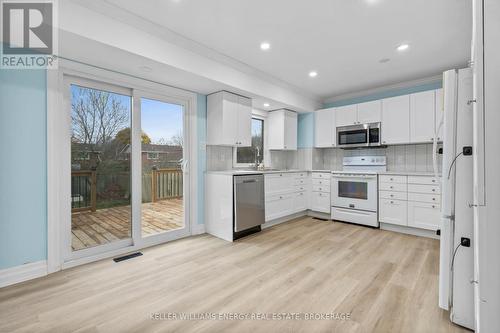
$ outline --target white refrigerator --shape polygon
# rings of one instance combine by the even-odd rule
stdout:
[[[439,307],[450,311],[450,318],[454,323],[474,330],[474,287],[472,283],[474,279],[474,248],[473,244],[474,212],[471,204],[473,200],[473,159],[466,147],[473,147],[473,121],[472,102],[473,86],[472,69],[468,68],[457,70],[450,70],[443,73],[443,111],[436,114],[442,118],[443,130],[442,207],[440,255],[439,290]],[[470,241],[468,248],[466,238]],[[465,241],[462,245],[462,237]]]

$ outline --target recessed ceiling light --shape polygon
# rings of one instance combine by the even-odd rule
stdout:
[[[317,76],[319,74],[315,71],[311,71],[310,73],[309,71],[309,77],[312,77],[313,78]]]
[[[267,108],[268,107],[271,105],[268,103],[264,103],[263,106]]]
[[[263,51],[269,50],[271,46],[269,42],[262,42],[260,45],[261,50],[265,50]]]
[[[399,45],[397,48],[398,51],[404,51],[408,49],[409,48],[409,44],[404,43],[404,44]]]

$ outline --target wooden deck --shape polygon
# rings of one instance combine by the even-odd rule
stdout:
[[[95,212],[81,212],[72,214],[72,249],[75,251],[131,237],[131,206],[121,206],[112,208],[100,209]],[[142,206],[142,236],[148,236],[163,232],[181,228],[183,227],[183,198],[176,198],[174,199],[163,200],[152,203],[144,203]]]

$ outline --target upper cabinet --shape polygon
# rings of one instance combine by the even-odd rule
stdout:
[[[432,142],[434,137],[435,125],[435,91],[431,90],[412,94],[410,96],[410,143],[415,143]]]
[[[270,150],[297,150],[297,113],[283,109],[270,112],[267,120],[269,129],[268,136],[268,146]]]
[[[337,107],[335,113],[336,122],[336,126],[339,127],[351,125],[354,125],[358,123],[357,118],[357,105],[355,104],[353,105],[349,105],[345,106]]]
[[[358,124],[372,123],[381,122],[382,102],[381,100],[373,101],[357,104],[357,120]]]
[[[404,144],[410,142],[409,128],[410,114],[410,95],[404,95],[402,96],[387,98],[382,100],[382,129],[381,133],[382,137],[382,144]]]
[[[252,114],[251,99],[224,91],[208,95],[207,102],[207,145],[240,146],[251,146],[251,120]]]
[[[314,142],[314,146],[317,148],[323,148],[334,147],[336,143],[336,125],[335,108],[328,108],[330,109],[325,109],[314,112],[315,119]]]

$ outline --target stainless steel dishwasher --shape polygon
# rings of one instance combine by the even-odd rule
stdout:
[[[233,238],[237,239],[261,230],[261,226],[265,221],[265,209],[264,186],[264,174],[253,174],[251,175],[244,175],[234,176],[234,205]]]

